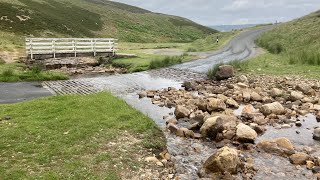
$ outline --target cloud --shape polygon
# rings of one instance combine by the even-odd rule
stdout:
[[[154,12],[157,12],[185,17],[204,25],[234,24],[244,24],[248,23],[251,24],[268,23],[277,21],[287,21],[309,14],[309,13],[320,9],[320,0],[183,0],[185,1],[177,0],[115,0],[113,1],[121,2],[150,10]]]

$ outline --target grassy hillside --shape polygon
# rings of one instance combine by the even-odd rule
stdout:
[[[190,42],[216,32],[215,30],[202,26],[184,18],[154,13],[140,8],[106,0],[8,0],[0,0],[0,36],[1,34],[0,48],[22,47],[24,36],[45,37],[114,37],[127,42]]]
[[[278,54],[283,56],[283,60],[291,64],[299,64],[320,65],[320,27],[320,11],[318,11],[309,15],[281,25],[280,25],[273,30],[268,32],[261,36],[257,41],[258,45],[267,49],[270,53],[274,54]]]
[[[269,51],[259,56],[244,62],[240,63],[239,69],[244,72],[258,74],[268,74],[284,76],[291,75],[303,77],[305,78],[320,79],[320,27],[320,10],[307,16],[279,25],[272,30],[265,33],[257,40],[257,44]]]

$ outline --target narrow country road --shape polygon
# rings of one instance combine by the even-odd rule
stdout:
[[[244,32],[240,34],[231,40],[225,47],[218,51],[210,54],[207,54],[207,58],[181,64],[173,66],[173,68],[177,69],[181,69],[195,72],[200,73],[205,73],[216,64],[221,63],[225,63],[236,60],[244,60],[254,55],[255,55],[256,51],[254,41],[259,35],[266,31],[271,29],[273,27],[271,26],[261,28]]]

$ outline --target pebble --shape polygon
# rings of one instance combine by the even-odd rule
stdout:
[[[283,124],[281,127],[282,129],[286,129],[291,128],[291,125],[287,124]]]

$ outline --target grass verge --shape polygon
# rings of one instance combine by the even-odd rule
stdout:
[[[120,175],[127,174],[126,178],[130,178],[130,176],[144,164],[137,159],[152,154],[144,154],[148,149],[159,150],[165,147],[165,141],[162,133],[156,126],[152,120],[130,107],[123,101],[115,97],[108,93],[100,93],[95,95],[83,96],[61,96],[45,98],[11,105],[0,105],[0,117],[10,116],[12,120],[4,120],[0,121],[0,177],[7,179],[121,179]]]
[[[241,73],[252,74],[264,74],[280,76],[298,76],[310,79],[320,79],[320,66],[311,65],[307,64],[292,64],[290,59],[288,56],[284,55],[272,54],[266,51],[266,53],[248,60],[246,61],[235,61],[231,63],[237,70],[237,71]],[[218,65],[208,71],[208,77],[213,78],[215,74]]]
[[[0,82],[9,82],[30,81],[38,81],[59,80],[65,80],[69,78],[68,76],[62,73],[53,71],[42,71],[40,68],[36,67],[30,70],[26,68],[25,64],[15,63],[2,64],[0,62]]]

